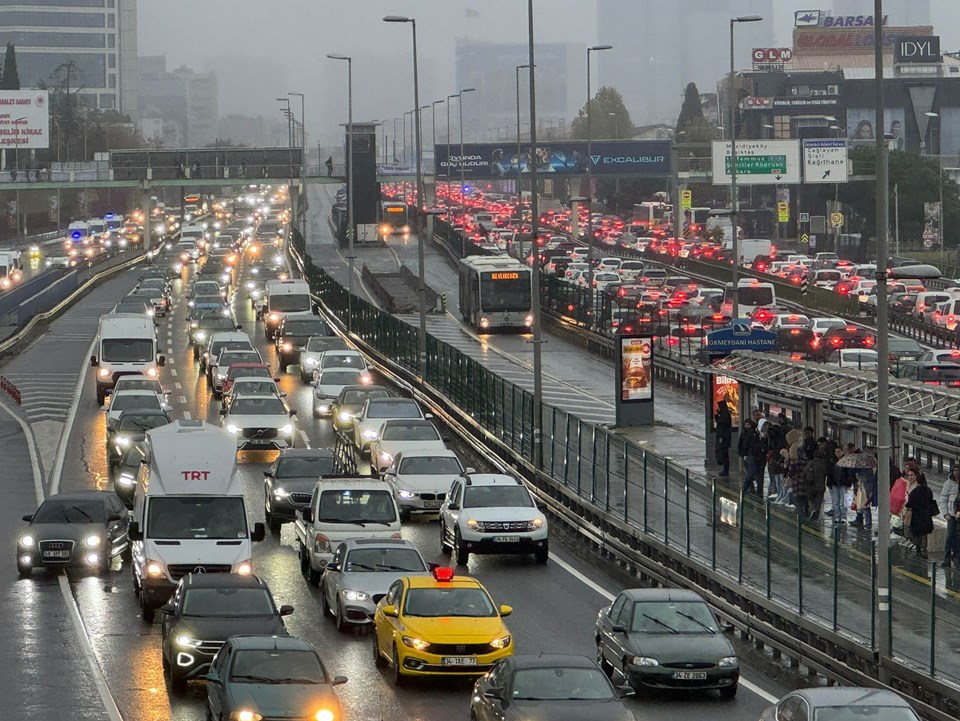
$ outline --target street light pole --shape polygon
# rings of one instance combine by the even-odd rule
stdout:
[[[729,113],[729,125],[731,169],[730,174],[731,210],[730,214],[732,238],[731,247],[733,259],[731,276],[732,282],[732,309],[731,316],[734,320],[739,317],[738,287],[739,257],[738,223],[739,201],[737,189],[736,130],[735,122],[736,114],[737,94],[734,90],[735,73],[734,28],[737,23],[757,22],[763,19],[758,15],[746,15],[730,18],[730,78],[728,95]]]
[[[473,92],[475,88],[460,89],[458,94],[459,100],[458,106],[459,124],[460,148],[460,193],[462,213],[466,214],[466,207],[464,187],[465,185],[464,150],[463,117],[463,95],[469,92]]]
[[[290,100],[287,96],[287,98],[276,98],[278,102],[286,103],[286,108],[284,112],[287,118],[288,124],[288,147],[293,147],[293,136],[292,114]]]
[[[413,60],[415,132],[416,176],[416,209],[418,244],[418,267],[419,323],[418,352],[419,362],[419,371],[422,379],[426,379],[427,349],[426,312],[424,241],[419,222],[424,200],[422,165],[420,115],[416,22],[414,18],[403,16],[385,16],[383,22],[398,23],[410,23],[412,31],[412,48]]]
[[[447,96],[447,103],[446,107],[447,113],[447,131],[446,135],[447,155],[446,180],[446,186],[449,202],[450,190],[451,158],[450,158],[452,146],[451,138],[450,101],[454,98],[459,98],[459,94],[452,94]]]
[[[352,57],[338,54],[328,54],[326,58],[347,62],[348,74],[348,116],[347,137],[348,141],[347,160],[347,175],[348,227],[347,231],[348,243],[348,297],[350,305],[348,309],[348,331],[352,331],[352,306],[354,275],[354,238],[355,234],[354,213],[354,187],[353,183],[354,171],[353,142],[352,95]]]
[[[943,171],[941,147],[942,142],[938,142],[938,173],[939,195],[938,226],[938,240],[942,253],[945,247],[943,235],[944,230],[943,221],[944,216],[943,199]],[[927,154],[931,153],[933,148],[932,139],[933,139],[932,124],[933,119],[936,119],[940,124],[938,128],[942,134],[942,122],[940,113],[929,111],[924,114],[931,120],[928,122],[930,126],[929,136],[930,142],[927,147]],[[943,139],[938,137],[938,141]]]
[[[521,69],[530,69],[530,64],[516,65],[516,110],[517,152],[516,156],[517,172],[516,190],[517,194],[517,213],[522,231],[522,160],[521,137],[520,98],[520,82],[519,78]],[[518,259],[524,264],[523,244],[522,240],[518,240],[518,246],[517,253]],[[518,232],[517,236],[518,238],[523,234]]]
[[[533,317],[533,427],[532,462],[536,470],[542,466],[542,403],[543,395],[542,386],[540,272],[537,247],[538,219],[539,214],[536,160],[536,103],[535,80],[534,13],[533,0],[528,0],[528,63],[530,115],[530,146],[531,208],[532,212],[531,227],[533,262],[531,269],[531,310]]]
[[[586,168],[587,182],[586,205],[588,213],[587,224],[588,271],[587,286],[591,301],[590,313],[592,327],[596,325],[596,292],[594,288],[594,267],[595,255],[592,214],[593,187],[592,182],[592,136],[591,120],[592,112],[591,69],[591,53],[597,51],[611,50],[613,45],[605,44],[592,46],[587,48],[587,67],[586,78],[587,88],[586,121],[587,149]]]
[[[882,0],[874,0],[875,21],[881,24],[874,29],[875,94],[876,206],[877,268],[876,278],[877,314],[877,338],[878,376],[876,393],[877,401],[877,456],[878,513],[876,607],[877,646],[881,683],[886,683],[888,674],[884,662],[892,653],[889,607],[890,599],[889,569],[890,511],[889,491],[892,436],[890,424],[889,395],[889,337],[887,297],[888,257],[888,187],[887,144],[884,134],[884,104],[883,17]]]
[[[297,92],[288,92],[288,96],[300,97],[301,111],[300,126],[301,132],[300,136],[301,166],[305,163],[305,93]],[[306,238],[306,212],[305,203],[301,203],[300,210],[300,216],[301,234],[304,239]],[[302,196],[302,200],[305,200],[305,195],[302,183],[298,189],[298,194]]]
[[[432,132],[433,154],[433,168],[434,186],[433,203],[435,207],[437,203],[438,174],[436,148],[436,106],[446,101],[441,99],[433,101],[432,106]]]

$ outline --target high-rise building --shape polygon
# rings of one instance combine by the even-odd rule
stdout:
[[[212,143],[217,139],[219,128],[218,93],[217,76],[212,73],[198,73],[184,66],[167,72],[165,56],[145,56],[138,59],[139,75],[141,118],[151,120],[145,127],[158,128],[154,119],[159,118],[165,121],[163,135],[164,143],[171,146],[171,139],[176,137],[178,145],[196,147]],[[175,132],[169,129],[175,127]]]
[[[49,87],[70,85],[71,91],[79,87],[83,104],[93,107],[116,110],[135,117],[138,113],[137,28],[137,0],[3,0],[0,4],[0,44],[12,43],[16,48],[19,79],[23,88],[45,85]]]
[[[640,125],[661,122],[673,123],[678,115],[687,83],[694,81],[701,92],[714,92],[718,80],[729,70],[729,19],[738,16],[759,13],[765,20],[761,22],[741,24],[736,31],[736,63],[739,69],[748,65],[753,47],[770,47],[775,35],[773,24],[773,0],[648,0],[642,3],[632,0],[597,0],[597,43],[613,45],[613,50],[595,55],[597,74],[594,85],[611,86],[620,92],[635,124]]]
[[[884,14],[888,16],[888,25],[898,27],[907,27],[917,25],[926,26],[931,24],[930,0],[885,0],[883,7]],[[874,0],[832,0],[832,15],[837,16],[874,15]]]

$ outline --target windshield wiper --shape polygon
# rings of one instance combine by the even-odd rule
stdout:
[[[290,679],[277,680],[276,683],[285,684],[293,684],[304,685],[308,684],[313,685],[323,683],[323,681],[319,681],[315,679],[303,678],[288,678]]]
[[[676,611],[676,614],[693,622],[700,626],[704,629],[711,634],[715,634],[716,630],[703,623],[703,622],[691,615],[680,611]]]
[[[371,572],[376,570],[375,568],[366,564],[351,562],[348,565],[350,566],[350,570],[356,569],[360,569],[364,570],[371,571]]]
[[[88,521],[92,523],[93,521],[92,517],[86,512],[78,506],[75,505],[70,508],[77,511],[83,515]]]
[[[273,678],[253,675],[232,675],[230,680],[246,680],[259,683],[272,684],[284,683],[286,681]]]
[[[412,569],[405,567],[387,564],[377,564],[377,568],[389,570],[408,572],[419,572],[427,569]]]
[[[347,524],[349,523],[364,526],[365,522],[357,520],[338,519],[338,518],[321,517],[318,521],[326,523]]]
[[[667,629],[670,633],[674,634],[678,634],[679,632],[671,626],[660,619],[651,616],[643,612],[642,616],[647,619],[652,621],[657,624]]]

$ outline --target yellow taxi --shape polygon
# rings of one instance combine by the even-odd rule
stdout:
[[[389,667],[395,684],[401,684],[407,676],[475,676],[484,674],[500,659],[513,655],[512,638],[502,619],[512,613],[512,607],[504,605],[496,606],[485,588],[475,579],[463,576],[456,577],[453,569],[446,567],[434,568],[432,576],[404,577],[395,581],[378,604],[374,616],[373,650],[376,666]]]

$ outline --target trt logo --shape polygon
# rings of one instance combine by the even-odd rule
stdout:
[[[208,480],[210,473],[209,471],[181,471],[182,479],[186,481],[195,481]]]

